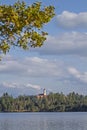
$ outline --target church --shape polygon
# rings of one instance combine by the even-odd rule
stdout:
[[[38,98],[43,98],[47,96],[45,87],[43,90],[43,93],[42,94],[38,94],[37,97]]]

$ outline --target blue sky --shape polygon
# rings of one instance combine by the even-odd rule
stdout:
[[[1,95],[5,92],[7,92],[12,95],[15,96],[24,94],[28,95],[41,93],[44,87],[45,89],[46,87],[47,93],[52,92],[62,92],[66,94],[73,91],[77,92],[81,94],[87,94],[87,0],[57,0],[59,1],[53,0],[43,0],[41,5],[54,5],[55,7],[55,11],[56,15],[55,16],[50,23],[47,24],[44,28],[49,34],[46,41],[42,47],[40,48],[31,49],[28,51],[24,51],[17,48],[14,49],[16,50],[11,49],[11,50],[7,55],[3,57],[2,61],[0,63],[0,95]],[[5,1],[0,0],[1,5],[2,4],[12,4],[17,1],[13,0],[8,0],[10,1],[4,0]],[[36,1],[32,0],[24,0],[27,4],[31,4]]]

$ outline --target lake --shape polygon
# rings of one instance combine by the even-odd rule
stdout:
[[[42,112],[38,113],[38,112],[36,113],[0,113],[0,130],[87,130],[87,113],[83,112],[82,113],[80,112],[67,112],[69,113],[65,112],[64,113],[59,112],[58,113],[56,112],[49,112],[45,113],[47,112],[40,113]]]

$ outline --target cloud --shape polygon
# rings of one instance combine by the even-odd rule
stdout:
[[[78,13],[75,13],[67,11],[63,11],[62,14],[58,15],[57,16],[57,20],[58,26],[65,29],[65,28],[68,29],[74,29],[78,28],[83,29],[87,29],[87,12],[81,12],[77,14]]]
[[[68,67],[69,74],[70,74],[77,80],[83,83],[86,83],[87,85],[87,72],[79,72],[76,68],[72,67],[70,67],[69,69]]]
[[[9,61],[4,59],[4,63],[3,60],[0,64],[0,74],[9,75],[15,76],[16,78],[20,76],[23,77],[21,76],[26,77],[41,77],[39,78],[44,77],[54,77],[59,76],[64,72],[62,71],[64,70],[60,69],[63,64],[61,61],[61,63],[57,61],[56,62],[54,58],[54,60],[50,60],[45,58],[33,57],[25,57],[24,59],[20,61],[20,58],[19,60],[17,59],[15,60],[14,58],[9,59]]]
[[[36,85],[28,83],[26,84],[23,83],[19,84],[21,83],[11,82],[4,82],[0,84],[0,86],[2,86],[6,88],[10,88],[15,89],[13,88],[19,89],[17,88],[23,89],[30,88],[38,90],[40,90],[42,88],[38,85]]]
[[[18,83],[14,83],[4,82],[1,84],[3,87],[10,88],[20,88],[20,85]]]
[[[27,94],[25,95],[33,95],[38,94],[41,89],[41,86],[37,85],[38,84],[25,83],[11,82],[13,81],[9,82],[3,81],[4,82],[0,83],[0,96],[4,94],[3,93],[7,92],[11,95],[16,96]]]
[[[6,57],[5,55],[0,63],[0,73],[8,73],[6,74],[13,73],[17,73],[17,70],[19,72],[20,71],[21,73],[22,67],[21,69],[20,61],[19,61],[16,59],[15,59],[9,55],[6,55]],[[16,70],[16,71],[15,72],[15,70]]]
[[[27,84],[26,87],[28,87],[34,89],[40,90],[42,88],[38,85]]]
[[[56,59],[51,58],[53,59],[47,58],[49,59],[44,58],[34,57],[26,57],[20,61],[20,59],[9,58],[9,60],[6,60],[8,59],[6,55],[6,59],[5,58],[1,61],[0,66],[0,68],[3,63],[3,67],[7,68],[5,69],[7,70],[2,69],[0,72],[0,95],[5,92],[8,92],[13,95],[18,95],[23,94],[30,95],[34,94],[34,95],[39,93],[43,87],[44,86],[46,86],[47,90],[51,88],[53,92],[54,91],[58,91],[57,92],[61,90],[62,92],[67,86],[68,90],[67,91],[72,89],[73,90],[74,92],[73,87],[74,85],[74,89],[77,86],[79,90],[79,87],[82,88],[85,86],[87,86],[87,72],[85,67],[84,71],[85,70],[83,73],[80,69],[81,65],[79,68],[78,65],[74,65],[78,62],[75,62],[75,64],[72,64],[74,62],[74,61],[71,63],[72,65],[72,68],[70,64],[70,63],[65,63],[68,61],[64,59],[64,61],[60,60],[60,58]],[[12,63],[12,61],[14,63],[14,67]],[[79,62],[79,64],[80,63],[81,59]],[[32,80],[29,82],[27,81]],[[82,65],[85,63],[81,64]],[[77,68],[78,66],[78,69],[75,68]],[[7,73],[7,77],[6,75]],[[13,76],[13,80],[12,78]],[[5,77],[2,77],[3,76]],[[21,80],[22,79],[24,80]]]
[[[39,49],[32,50],[35,51],[36,51],[41,54],[46,55],[58,55],[56,56],[65,55],[74,55],[83,56],[87,56],[87,33],[71,32],[68,32],[64,33],[60,34],[62,35],[54,36],[48,36],[47,39],[46,43]]]

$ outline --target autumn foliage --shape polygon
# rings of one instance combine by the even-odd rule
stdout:
[[[55,7],[51,6],[42,7],[42,3],[40,2],[33,3],[32,5],[28,6],[27,6],[25,2],[21,2],[17,1],[14,5],[0,5],[0,53],[5,53],[13,46],[14,46],[20,47],[24,49],[29,49],[31,47],[38,47],[42,46],[44,42],[46,39],[47,32],[43,32],[43,26],[47,23],[53,18],[54,14],[54,8]]]

